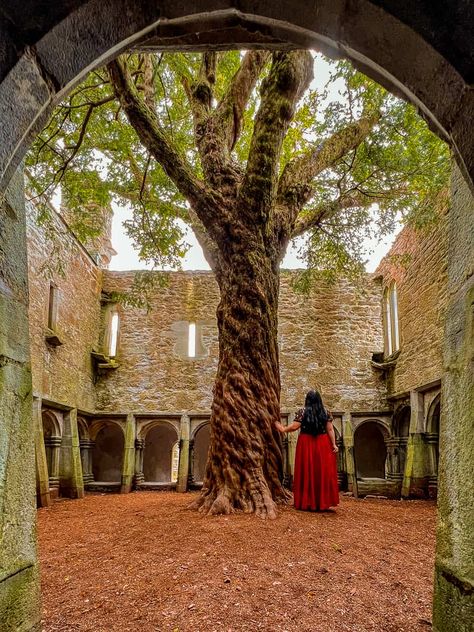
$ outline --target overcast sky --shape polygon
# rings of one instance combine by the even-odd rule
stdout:
[[[138,254],[123,228],[122,222],[131,218],[131,210],[127,210],[114,205],[114,219],[112,229],[112,244],[118,254],[111,259],[110,270],[129,270],[150,269],[152,265],[147,265],[139,259]],[[186,270],[206,270],[210,269],[192,232],[188,231],[185,241],[192,245],[183,261],[182,268]],[[396,233],[394,233],[379,244],[366,240],[367,260],[366,268],[368,272],[373,272],[384,255],[388,252]],[[291,269],[304,267],[303,262],[297,258],[297,248],[289,248],[281,267]]]

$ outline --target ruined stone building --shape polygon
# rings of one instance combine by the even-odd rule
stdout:
[[[36,207],[30,204],[27,223],[30,297],[30,329],[36,435],[38,503],[46,506],[56,494],[79,498],[85,490],[122,491],[173,488],[184,491],[202,483],[209,439],[210,407],[218,354],[216,311],[219,290],[211,272],[171,272],[153,290],[148,307],[130,306],[114,298],[130,291],[136,274],[107,270],[113,250],[107,232],[92,244],[81,245],[61,216],[51,209],[52,219],[47,225],[38,225]],[[292,271],[282,271],[279,316],[279,339],[282,387],[281,408],[283,423],[289,423],[309,388],[317,385],[334,416],[339,446],[339,477],[341,489],[360,495],[377,494],[392,497],[433,497],[436,493],[443,318],[446,299],[446,234],[443,220],[425,234],[405,227],[375,274],[367,274],[361,286],[342,280],[333,285],[322,282],[307,296],[293,290]],[[284,447],[286,480],[291,482],[296,436],[288,435]]]

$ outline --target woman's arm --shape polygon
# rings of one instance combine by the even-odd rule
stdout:
[[[282,433],[286,433],[295,431],[299,429],[302,423],[295,421],[290,424],[291,425],[285,426],[278,422],[275,423],[276,428]]]
[[[332,421],[328,420],[326,423],[326,430],[331,442],[333,450],[333,452],[337,453],[338,452],[338,448],[336,442],[334,429]]]

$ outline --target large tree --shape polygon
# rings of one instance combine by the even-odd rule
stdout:
[[[39,192],[61,182],[64,204],[79,217],[78,226],[87,226],[91,208],[109,203],[111,197],[131,204],[135,214],[127,229],[139,246],[142,257],[158,264],[175,264],[183,252],[181,221],[192,228],[215,275],[221,293],[218,309],[219,357],[211,417],[211,442],[204,487],[197,504],[202,512],[227,513],[237,508],[270,517],[277,515],[275,503],[288,497],[281,483],[281,446],[274,424],[280,415],[280,383],[277,340],[277,319],[280,263],[292,238],[307,235],[305,251],[310,270],[360,269],[363,237],[375,229],[379,234],[392,228],[397,214],[427,216],[431,201],[446,182],[448,160],[445,148],[426,128],[411,106],[399,101],[345,63],[335,65],[330,90],[343,89],[337,99],[311,89],[315,62],[310,51],[272,52],[261,50],[246,52],[122,56],[93,74],[62,103],[32,149],[30,164],[32,186]]]

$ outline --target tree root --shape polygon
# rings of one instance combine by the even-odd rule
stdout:
[[[191,510],[196,510],[205,515],[228,515],[238,511],[246,513],[253,513],[261,519],[276,519],[278,514],[277,504],[287,504],[291,498],[291,494],[281,486],[277,500],[273,499],[267,484],[257,478],[250,487],[231,491],[224,486],[220,487],[216,485],[203,489],[199,497],[187,507]]]

